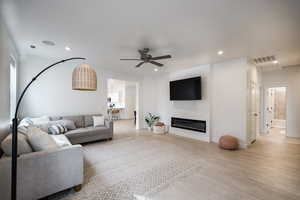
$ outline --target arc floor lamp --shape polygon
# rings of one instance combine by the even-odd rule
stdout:
[[[18,147],[18,111],[22,100],[24,96],[28,89],[37,78],[49,69],[59,64],[72,60],[85,60],[85,58],[77,57],[71,58],[59,61],[45,68],[35,76],[33,78],[24,89],[19,98],[16,106],[14,118],[12,121],[12,154],[11,177],[11,200],[17,200],[17,169]],[[74,69],[72,76],[72,90],[78,90],[93,91],[97,90],[97,76],[95,71],[89,65],[85,64],[81,64]]]

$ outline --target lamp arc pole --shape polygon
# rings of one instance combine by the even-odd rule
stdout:
[[[63,63],[72,60],[84,60],[87,58],[77,57],[74,57],[62,60],[61,60],[50,65],[45,68],[32,78],[32,80],[30,81],[22,92],[19,98],[16,106],[15,113],[14,117],[12,121],[12,151],[11,170],[11,200],[16,200],[17,198],[17,170],[18,146],[17,142],[18,136],[18,111],[22,100],[29,87],[30,87],[32,83],[36,81],[38,77],[51,68],[61,63]]]

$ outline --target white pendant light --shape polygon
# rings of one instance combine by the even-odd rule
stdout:
[[[81,64],[74,69],[72,76],[72,89],[74,90],[78,90],[93,91],[97,90],[97,76],[95,71],[93,68],[86,64]]]

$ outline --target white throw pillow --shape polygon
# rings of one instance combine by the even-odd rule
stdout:
[[[104,116],[93,116],[93,126],[96,127],[100,126],[104,126]]]
[[[34,151],[40,151],[56,148],[60,147],[56,144],[56,143],[54,139],[45,132],[38,128],[31,126],[29,128],[28,126],[27,135],[26,133],[29,142]]]
[[[42,116],[44,117],[34,118],[30,118],[30,120],[34,123],[32,124],[37,124],[50,122],[50,118],[47,116]]]
[[[50,135],[55,141],[58,146],[61,147],[72,146],[72,145],[65,135]]]

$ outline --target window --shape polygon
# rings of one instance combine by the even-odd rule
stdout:
[[[10,118],[12,119],[14,118],[14,114],[17,101],[17,68],[15,59],[12,57],[10,57]]]

